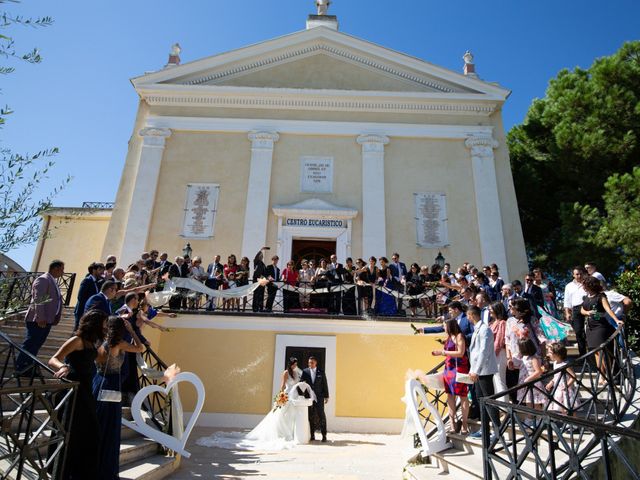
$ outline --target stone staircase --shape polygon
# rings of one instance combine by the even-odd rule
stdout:
[[[448,441],[452,444],[452,448],[434,454],[426,460],[419,453],[410,459],[403,473],[403,480],[427,480],[432,478],[461,480],[485,478],[483,470],[483,446],[481,440],[454,433],[447,433]],[[618,426],[627,429],[640,430],[640,381],[636,386],[628,411]],[[540,474],[536,470],[536,465],[533,455],[525,457],[523,464],[519,468],[524,475],[531,475],[525,478],[540,478]],[[592,472],[591,478],[602,478],[596,468],[601,459],[596,450],[585,457],[581,462],[582,466],[591,466]],[[514,474],[509,468],[498,465],[496,469],[499,479],[514,478]],[[541,458],[547,458],[549,454],[547,442],[540,442],[537,451]],[[640,358],[633,356],[632,363],[636,378],[640,378]],[[594,434],[588,434],[580,437],[580,445],[586,445],[594,440]],[[577,346],[572,345],[568,347],[569,356],[574,359],[579,356]],[[481,423],[476,420],[469,420],[470,432],[480,429]],[[556,458],[563,463],[569,458],[566,454],[556,452]],[[516,431],[508,431],[506,435],[507,443],[513,442],[513,435],[517,435]],[[586,373],[582,378],[588,380],[596,374]],[[569,442],[573,441],[568,434],[563,433],[563,437]],[[605,400],[606,392],[597,395],[599,399]],[[640,458],[636,458],[636,468],[640,469]],[[570,337],[569,341],[575,341],[575,337]],[[554,445],[558,445],[556,437]],[[578,397],[580,393],[583,389],[579,389]]]
[[[177,469],[180,463],[180,457],[167,454],[162,446],[151,440],[143,437],[133,430],[123,425],[120,452],[120,471],[119,475],[122,480],[157,480],[165,478]],[[61,321],[57,326],[53,327],[46,343],[40,351],[38,357],[41,362],[46,364],[64,342],[71,336],[74,320],[72,308],[65,308]],[[23,317],[19,315],[8,319],[0,326],[0,330],[8,336],[18,345],[22,343],[25,331]],[[131,420],[131,413],[129,408],[123,408],[123,416]],[[35,416],[45,420],[47,411],[37,411]],[[4,410],[4,417],[10,416],[12,412]],[[6,359],[0,358],[1,363]]]

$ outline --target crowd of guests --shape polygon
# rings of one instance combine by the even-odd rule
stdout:
[[[478,415],[478,399],[529,382],[535,382],[533,388],[510,391],[507,400],[520,403],[535,409],[547,408],[564,412],[574,411],[579,407],[575,374],[570,366],[558,373],[545,384],[538,380],[544,373],[567,366],[567,338],[541,329],[542,320],[555,321],[555,290],[538,270],[527,274],[523,290],[515,281],[501,286],[502,297],[494,290],[494,299],[490,294],[490,288],[480,287],[475,294],[449,303],[446,314],[439,318],[443,325],[414,329],[417,334],[444,332],[446,336],[442,350],[433,350],[432,355],[444,357],[443,383],[446,392],[451,431],[458,433],[469,433],[468,419],[471,411]],[[575,332],[580,354],[597,349],[613,335],[617,327],[624,324],[625,316],[632,304],[629,298],[607,288],[606,280],[597,270],[594,264],[589,263],[584,267],[578,266],[573,269],[573,281],[566,286],[564,296],[564,316]],[[599,383],[604,386],[607,381],[608,360],[596,354],[595,368],[600,369]],[[472,385],[459,381],[458,374],[469,376]],[[460,420],[457,420],[456,399],[460,402]],[[474,438],[481,438],[481,431],[469,434]],[[497,412],[493,411],[492,419],[499,423]],[[525,424],[533,424],[533,420],[527,419]],[[585,322],[588,328],[585,334]]]
[[[478,399],[540,378],[545,371],[565,365],[568,356],[565,343],[548,337],[540,327],[540,316],[557,316],[556,289],[538,268],[527,274],[522,281],[503,282],[496,265],[479,268],[465,263],[453,272],[449,264],[421,267],[413,262],[408,270],[396,252],[390,259],[370,257],[368,261],[347,259],[343,266],[334,255],[316,265],[313,260],[302,259],[299,266],[290,260],[282,271],[275,255],[268,266],[264,263],[265,247],[254,258],[252,271],[246,256],[238,263],[232,254],[223,266],[218,255],[205,269],[199,257],[178,256],[173,263],[156,251],[147,252],[125,269],[118,266],[115,256],[108,257],[105,263],[91,263],[78,289],[73,335],[48,362],[57,377],[80,382],[71,428],[68,463],[62,479],[91,478],[113,480],[118,478],[122,406],[129,404],[138,389],[137,356],[151,345],[142,332],[145,327],[164,328],[152,321],[157,315],[176,315],[159,311],[146,302],[146,294],[162,287],[162,282],[177,276],[199,280],[212,289],[228,289],[258,282],[250,308],[255,312],[271,311],[278,288],[283,290],[285,310],[296,307],[309,309],[321,307],[335,313],[354,314],[370,312],[395,315],[408,313],[416,317],[419,307],[439,321],[438,325],[415,329],[417,333],[446,333],[442,349],[431,353],[445,358],[444,381],[453,431],[469,432],[468,417],[477,413]],[[580,353],[599,347],[623,321],[632,301],[606,287],[606,281],[593,264],[573,268],[573,279],[564,290],[564,318],[573,325]],[[56,281],[64,272],[64,261],[54,260],[47,273],[37,278],[32,287],[32,302],[25,317],[27,333],[22,349],[36,356],[53,326],[59,322],[64,304]],[[510,399],[540,409],[549,397],[543,391],[552,392],[553,408],[566,410],[572,407],[577,391],[571,374],[557,377],[536,389],[520,390],[520,397],[512,395]],[[241,298],[223,300],[176,294],[169,305],[174,309],[193,307],[205,300],[208,308],[240,309]],[[16,375],[35,375],[31,357],[22,353],[16,360]],[[458,374],[468,375],[474,385],[458,382]],[[461,421],[456,420],[456,399],[460,399]],[[327,289],[322,295],[312,294],[320,289]],[[604,373],[606,364],[598,362]],[[285,284],[297,289],[282,289]]]

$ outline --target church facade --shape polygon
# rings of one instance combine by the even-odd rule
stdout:
[[[454,265],[467,261],[498,265],[504,278],[523,276],[526,259],[500,110],[510,91],[475,77],[471,62],[464,66],[467,74],[454,72],[337,31],[334,17],[314,16],[305,30],[234,51],[179,65],[178,50],[164,69],[131,80],[141,100],[102,254],[116,254],[121,264],[129,264],[150,248],[178,255],[187,241],[206,263],[214,254],[252,256],[265,244],[283,260],[298,259],[309,251],[335,251],[342,262],[347,257],[389,256],[398,251],[404,260],[430,265],[439,251]]]
[[[180,65],[177,45],[166,68],[131,80],[141,98],[114,207],[78,217],[61,208],[49,213],[44,224],[56,227],[51,236],[41,240],[34,259],[34,270],[43,269],[52,258],[69,258],[69,246],[89,238],[91,245],[77,247],[86,255],[66,269],[83,275],[88,262],[116,254],[119,266],[126,266],[151,249],[179,256],[187,242],[206,265],[216,254],[252,257],[265,245],[284,262],[336,253],[341,263],[348,257],[390,256],[398,251],[403,261],[431,265],[439,252],[454,266],[468,260],[476,265],[497,263],[504,279],[523,277],[527,264],[501,113],[510,91],[475,77],[471,55],[465,55],[464,72],[458,73],[339,32],[335,16],[312,15],[305,30],[248,47]],[[254,427],[271,407],[288,356],[317,354],[328,377],[331,399],[326,407],[330,431],[399,432],[404,419],[403,388],[406,369],[431,369],[438,361],[427,352],[441,348],[435,335],[415,336],[407,321],[376,321],[336,316],[226,314],[222,312],[181,312],[177,318],[159,320],[172,332],[145,331],[154,351],[165,361],[197,374],[206,386],[207,395],[200,424],[223,427]],[[185,391],[185,411],[194,409],[194,391]]]

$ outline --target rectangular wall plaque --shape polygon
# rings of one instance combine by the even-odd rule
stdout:
[[[416,214],[415,213],[416,229],[416,242],[419,246],[424,248],[443,247],[448,245],[447,217],[446,206],[446,194],[439,192],[427,192],[423,193],[414,193]]]
[[[187,184],[187,194],[182,234],[185,238],[208,238],[213,236],[219,189],[219,184]]]
[[[307,156],[300,157],[301,167],[300,190],[304,193],[333,193],[333,157]]]

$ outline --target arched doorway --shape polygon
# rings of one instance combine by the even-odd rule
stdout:
[[[291,260],[295,261],[296,268],[300,268],[301,259],[314,260],[317,267],[322,257],[328,261],[330,256],[336,253],[336,241],[314,240],[298,240],[294,239],[292,242],[292,249]]]

